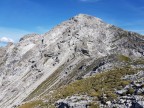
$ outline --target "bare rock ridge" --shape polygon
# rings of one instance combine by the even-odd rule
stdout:
[[[135,62],[135,64],[131,61],[136,61],[139,59],[144,60],[144,37],[137,33],[126,31],[122,29],[106,23],[100,19],[89,15],[80,14],[58,25],[48,32],[42,35],[36,34],[30,34],[25,36],[21,38],[19,42],[15,44],[10,44],[5,47],[0,48],[0,108],[11,108],[28,102],[37,100],[41,99],[49,102],[50,99],[45,99],[43,95],[49,95],[54,89],[54,91],[63,86],[73,82],[94,76],[103,71],[107,71],[112,69],[115,67],[123,67],[129,65],[134,68],[140,68],[139,71],[141,71],[141,79],[142,85],[144,81],[142,80],[144,73],[143,69],[144,67],[144,62]],[[73,96],[77,98],[80,97],[88,98],[88,101],[84,102],[84,104],[72,104],[72,102],[66,101],[74,97],[68,97],[64,100],[57,100],[59,105],[62,102],[70,107],[79,108],[83,107],[91,102],[93,98],[87,97],[85,94],[84,96],[80,95],[81,96]],[[112,105],[123,107],[125,105],[121,106],[117,103],[114,104],[110,103]],[[31,108],[43,108],[40,106],[34,106]],[[100,106],[104,104],[98,102]],[[60,108],[60,105],[54,107]],[[144,104],[138,103],[142,106]],[[138,99],[142,98],[137,96]],[[124,76],[127,78],[129,76]]]

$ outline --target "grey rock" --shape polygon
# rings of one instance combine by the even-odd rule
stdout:
[[[13,106],[21,104],[25,100],[31,100],[36,98],[49,91],[54,88],[59,87],[59,85],[64,85],[76,80],[77,79],[84,78],[92,75],[98,72],[109,69],[113,67],[126,65],[124,64],[126,63],[120,62],[116,59],[116,55],[123,55],[135,59],[139,58],[143,58],[144,54],[144,46],[142,43],[144,42],[144,38],[142,35],[135,33],[126,31],[112,25],[108,24],[104,22],[100,19],[89,15],[80,14],[62,23],[43,35],[35,34],[31,34],[27,35],[20,39],[18,43],[14,44],[10,44],[6,47],[0,48],[0,108],[10,108]],[[45,88],[40,88],[39,94],[30,95],[36,88],[49,78],[52,74],[56,74],[54,77],[54,81],[50,81]]]
[[[85,95],[82,95],[78,96],[74,96],[68,97],[65,99],[61,99],[59,100],[55,103],[56,107],[57,108],[64,108],[62,107],[71,108],[88,108],[90,102],[92,102],[92,98],[89,97]]]

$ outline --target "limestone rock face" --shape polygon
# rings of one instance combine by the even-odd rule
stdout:
[[[89,15],[80,14],[58,25],[48,32],[43,35],[35,34],[31,34],[27,35],[20,39],[18,43],[14,44],[10,44],[6,47],[0,48],[0,108],[12,108],[13,106],[21,104],[22,101],[26,100],[30,100],[40,96],[52,89],[59,87],[61,85],[66,84],[80,78],[88,76],[94,72],[98,72],[105,69],[109,69],[116,65],[123,65],[115,62],[117,60],[114,55],[124,55],[134,59],[144,57],[144,37],[139,34],[131,32],[126,31],[104,22],[100,19]],[[39,89],[37,87],[45,81],[50,81]],[[93,71],[85,69],[89,66]],[[36,89],[37,92],[32,92]],[[30,95],[32,93],[34,94]]]

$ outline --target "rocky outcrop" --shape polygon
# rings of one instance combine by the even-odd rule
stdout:
[[[33,100],[44,95],[45,93],[49,93],[49,91],[57,88],[61,86],[82,78],[88,77],[94,74],[103,70],[111,69],[112,67],[126,65],[122,62],[131,59],[143,58],[144,54],[144,37],[136,33],[126,31],[104,22],[100,19],[88,15],[80,14],[62,23],[43,35],[33,34],[27,35],[21,38],[19,42],[15,44],[11,44],[6,47],[0,49],[0,85],[0,108],[11,108],[12,106],[19,105],[23,101]],[[123,57],[119,57],[118,55],[123,55]],[[45,39],[42,41],[42,37]],[[118,61],[121,60],[121,62]]]
[[[56,108],[88,108],[90,102],[91,103],[92,102],[92,98],[85,95],[81,96],[74,96],[68,97],[65,99],[58,100],[55,104]]]

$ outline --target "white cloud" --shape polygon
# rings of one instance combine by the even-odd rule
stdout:
[[[33,33],[25,30],[14,28],[0,27],[0,39],[2,39],[4,37],[10,37],[7,39],[12,39],[14,42],[18,42],[21,37],[27,34],[31,33]],[[5,41],[5,38],[4,39]],[[9,40],[9,41],[10,41],[11,40]]]
[[[8,43],[9,42],[14,42],[14,40],[10,38],[6,37],[2,37],[1,39],[0,37],[0,42]]]

